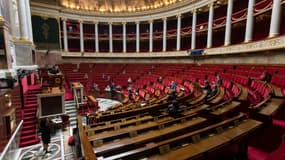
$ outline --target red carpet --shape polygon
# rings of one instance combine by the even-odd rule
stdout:
[[[40,138],[37,137],[37,120],[36,116],[37,110],[37,97],[36,95],[41,92],[40,87],[39,85],[35,85],[33,86],[29,86],[28,92],[24,95],[25,103],[24,107],[22,111],[23,121],[24,119],[23,127],[20,136],[20,147],[23,147],[39,143],[40,142]]]
[[[269,154],[265,152],[254,147],[250,146],[248,148],[248,154],[249,152],[248,156],[248,160],[265,160],[268,155]]]

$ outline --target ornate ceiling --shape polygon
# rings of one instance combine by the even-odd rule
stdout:
[[[108,12],[138,12],[143,11],[150,10],[163,7],[182,1],[193,1],[191,0],[60,0],[60,5],[67,8],[83,10],[89,11]]]

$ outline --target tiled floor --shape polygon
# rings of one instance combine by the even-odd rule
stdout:
[[[64,160],[62,159],[69,160],[77,160],[74,156],[73,150],[71,146],[68,145],[68,139],[71,134],[71,129],[67,128],[63,130],[58,129],[56,133],[52,135],[51,144],[50,142],[49,147],[50,153],[44,154],[42,144],[38,144],[31,146],[23,148],[21,148],[19,159],[20,160]]]

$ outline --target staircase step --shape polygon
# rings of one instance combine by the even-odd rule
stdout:
[[[36,106],[35,108],[24,108],[23,111],[26,112],[36,112],[37,110]]]
[[[24,127],[23,125],[22,131],[25,131],[35,129],[37,127],[34,125],[25,125]]]
[[[26,120],[28,121],[24,121],[23,125],[24,123],[24,126],[26,126],[30,125],[35,127],[37,123],[37,121],[35,120]]]
[[[23,120],[25,121],[34,120],[36,119],[36,115],[32,115],[34,116],[24,116]]]
[[[34,135],[35,135],[36,131],[36,129],[32,129],[24,131],[21,132],[21,136]]]
[[[22,147],[28,146],[32,145],[37,144],[40,142],[40,138],[36,137],[38,138],[32,139],[34,140],[24,141],[25,142],[21,141],[19,146]]]
[[[37,108],[37,104],[25,104],[25,107],[23,108],[30,108],[34,107]]]
[[[36,112],[34,111],[27,111],[29,112],[24,112],[24,117],[28,116],[32,116],[36,115]]]
[[[37,104],[37,100],[27,100],[29,101],[25,101],[25,105],[30,104]]]
[[[35,134],[31,134],[31,135],[22,136],[21,134],[20,139],[21,142],[35,139]]]

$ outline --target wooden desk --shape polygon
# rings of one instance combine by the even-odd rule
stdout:
[[[238,96],[237,95],[237,99],[241,101],[245,101],[247,99],[248,93],[247,89],[243,86],[239,84],[235,83],[235,85],[237,85],[240,90],[240,92]]]
[[[261,109],[258,113],[264,115],[270,116],[277,111],[282,104],[283,104],[284,100],[284,99],[271,98],[270,100],[271,101],[267,103],[265,107]]]
[[[117,142],[110,143],[94,149],[95,154],[100,155],[109,155],[116,151],[120,150],[121,152],[124,148],[126,152],[126,150],[130,149],[130,147],[135,147],[133,148],[139,147],[136,145],[143,145],[150,142],[154,142],[156,141],[155,139],[159,140],[164,137],[168,137],[169,135],[179,131],[184,130],[188,128],[206,121],[206,119],[201,117],[197,117],[196,119],[182,123],[158,130],[157,130],[140,135],[136,136],[137,137],[123,139]]]
[[[218,140],[214,135],[215,139],[211,138],[206,142],[199,141],[198,143],[193,144],[193,136],[201,134],[205,134],[210,131],[212,131],[213,132],[215,128],[220,127],[226,128],[228,126],[232,124],[236,121],[241,121],[244,117],[245,119],[245,114],[241,113],[239,115],[229,119],[223,121],[201,129],[171,138],[154,143],[149,143],[142,147],[127,151],[119,154],[113,155],[109,157],[105,157],[103,158],[107,160],[116,159],[138,159],[145,158],[147,154],[148,155],[158,154],[147,158],[156,160],[157,159],[168,159],[168,155],[174,153],[170,153],[163,155],[159,155],[160,150],[162,146],[163,147],[168,145],[170,150],[172,145],[173,146],[195,145],[199,143],[201,143],[199,147],[192,147],[190,150],[186,149],[184,153],[183,149],[181,152],[179,151],[175,154],[176,156],[173,155],[173,157],[180,159],[188,159],[184,156],[189,156],[187,152],[191,152],[191,156],[196,156],[203,152],[210,150],[207,148],[209,144],[209,147],[215,148],[214,146],[220,142],[229,142],[229,140],[224,137],[219,136]],[[202,151],[202,149],[207,149],[204,151]]]
[[[220,134],[217,134],[213,136],[203,139],[197,143],[191,143],[186,146],[162,155],[157,155],[147,158],[150,160],[183,160],[200,156],[206,152],[212,151],[221,147],[229,144],[229,142],[240,137],[240,136],[245,135],[255,130],[259,127],[260,127],[262,123],[258,121],[250,119],[247,119],[249,120],[243,122],[237,126],[230,129],[224,131]]]
[[[232,103],[226,104],[226,105],[219,108],[214,111],[211,112],[211,114],[215,115],[219,116],[217,115],[221,115],[231,111],[240,105],[240,102],[234,101],[230,102]]]
[[[198,156],[208,151],[218,147],[226,144],[229,143],[229,139],[221,135],[215,135],[215,136],[204,139],[199,142],[194,144],[192,143],[187,146],[186,146],[174,151],[171,151],[167,153],[166,154],[153,156],[148,158],[148,160],[183,160],[195,157],[196,156]]]
[[[137,119],[133,119],[126,121],[116,123],[102,126],[100,126],[93,128],[89,128],[84,131],[86,131],[88,135],[97,134],[99,132],[101,132],[109,130],[114,130],[122,128],[127,126],[136,125],[138,123],[143,123],[153,120],[153,117],[148,115],[149,116],[145,116]]]
[[[213,104],[217,104],[219,102],[224,98],[225,92],[225,88],[223,87],[218,87],[218,91],[217,94],[209,99],[209,102]]]

